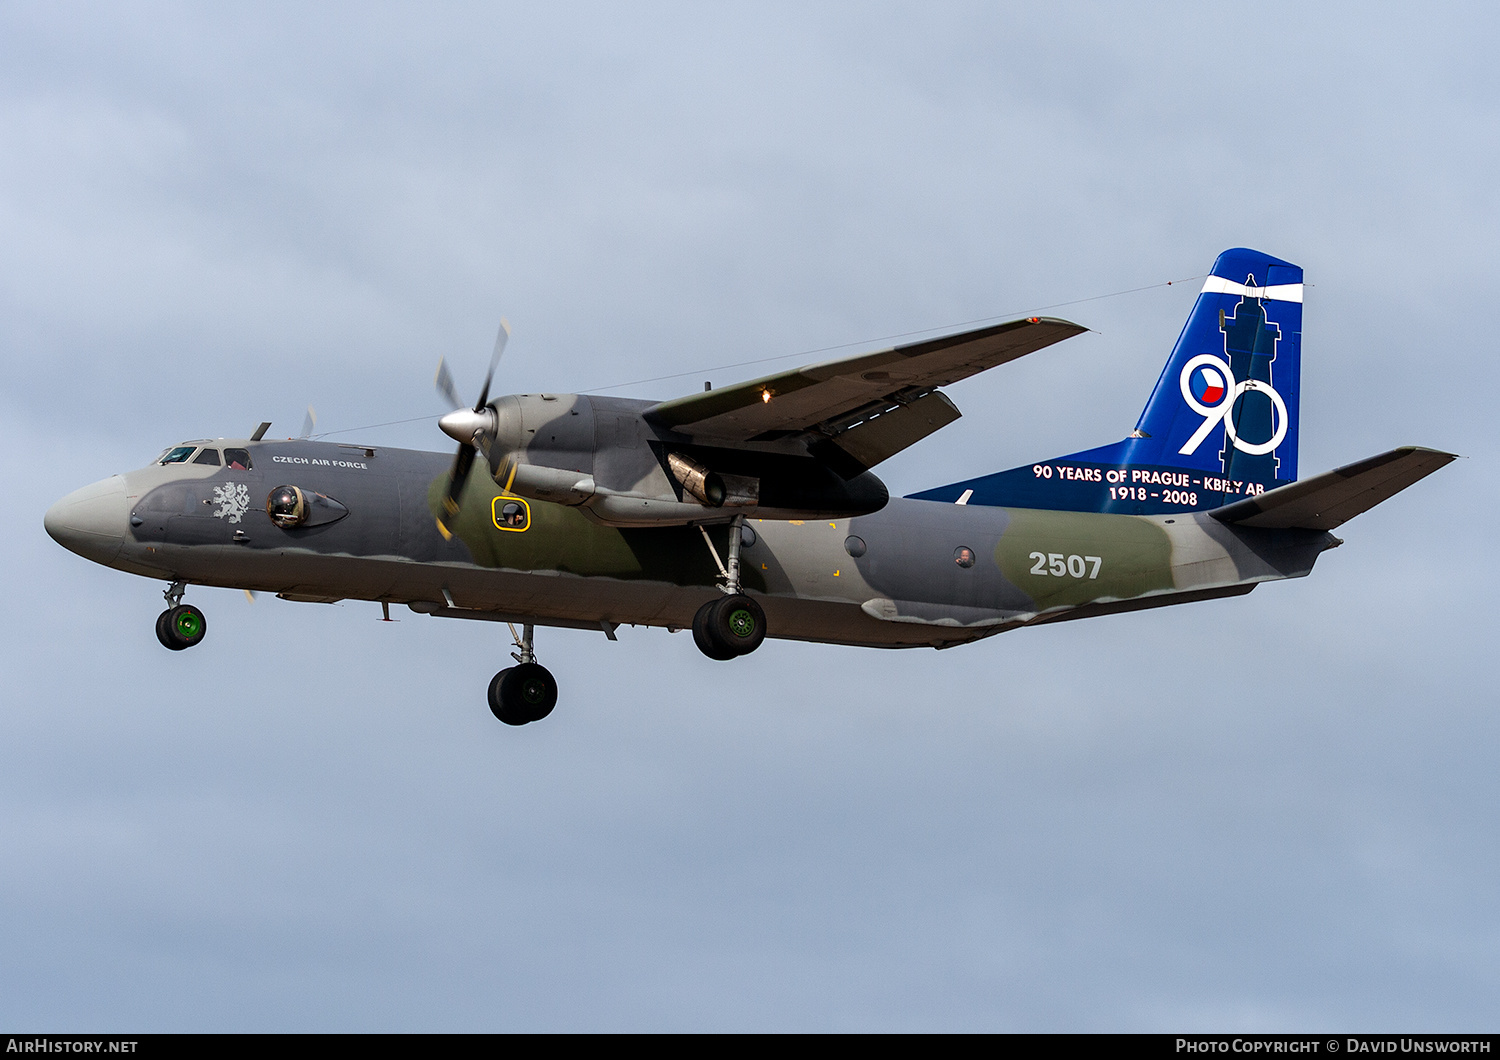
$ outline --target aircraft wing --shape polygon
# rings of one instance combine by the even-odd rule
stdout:
[[[1330,530],[1378,504],[1456,459],[1456,455],[1420,447],[1403,447],[1215,509],[1208,513],[1223,522],[1248,527]]]
[[[806,431],[822,434],[866,469],[961,416],[956,407],[936,389],[1088,330],[1062,319],[1041,317],[1015,321],[790,370],[732,386],[659,403],[645,412],[646,419],[707,444],[734,445],[754,441],[769,441]]]

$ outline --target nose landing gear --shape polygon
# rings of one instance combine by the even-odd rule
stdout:
[[[173,581],[163,594],[169,608],[158,616],[155,628],[158,639],[162,645],[170,650],[178,651],[195,646],[202,641],[206,632],[206,620],[202,611],[195,607],[181,603],[187,583],[180,581]]]
[[[549,715],[556,704],[558,692],[556,681],[548,670],[536,662],[533,643],[534,625],[525,624],[521,635],[517,635],[513,624],[510,629],[518,651],[511,653],[518,665],[499,671],[491,681],[488,692],[490,709],[497,719],[506,724],[517,726],[541,720]]]

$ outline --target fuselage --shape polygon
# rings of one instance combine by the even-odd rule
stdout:
[[[576,507],[511,497],[479,468],[464,487],[462,513],[445,536],[435,522],[453,460],[448,454],[303,441],[218,440],[184,443],[185,457],[110,477],[67,496],[46,513],[47,531],[67,548],[107,566],[162,580],[259,590],[306,602],[354,599],[403,604],[426,613],[608,629],[620,624],[687,628],[701,604],[717,596],[718,565],[698,526],[624,528],[601,525]],[[747,521],[741,556],[743,586],[763,604],[769,636],[871,646],[952,646],[1023,625],[1249,592],[1260,581],[1303,576],[1337,539],[1322,531],[1234,529],[1201,512],[1149,517],[893,499],[879,512],[840,520]],[[267,497],[285,485],[320,503],[324,521],[284,528],[272,520]],[[730,525],[705,526],[720,558],[726,554]]]

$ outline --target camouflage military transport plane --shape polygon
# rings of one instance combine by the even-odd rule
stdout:
[[[689,628],[704,655],[725,661],[752,653],[766,636],[876,647],[951,647],[1024,626],[1244,594],[1262,582],[1308,575],[1321,552],[1342,543],[1329,531],[1455,459],[1433,449],[1402,447],[1305,479],[1297,475],[1303,270],[1266,254],[1239,248],[1220,254],[1136,427],[1123,441],[894,499],[871,468],[961,416],[941,388],[1087,330],[1065,320],[1035,317],[770,375],[754,381],[660,402],[563,394],[487,396],[508,331],[502,327],[484,388],[472,408],[461,403],[443,365],[437,385],[455,408],[438,425],[458,443],[457,455],[302,440],[268,441],[265,423],[249,438],[185,441],[146,466],[72,492],[46,512],[45,529],[62,545],[98,563],[169,583],[156,634],[173,651],[198,645],[207,629],[203,612],[182,600],[189,584],[240,587],[299,601],[372,600],[430,615],[511,623],[516,664],[494,676],[488,701],[498,719],[514,726],[547,716],[558,687],[533,650],[535,626],[597,629],[612,640],[619,625]]]

